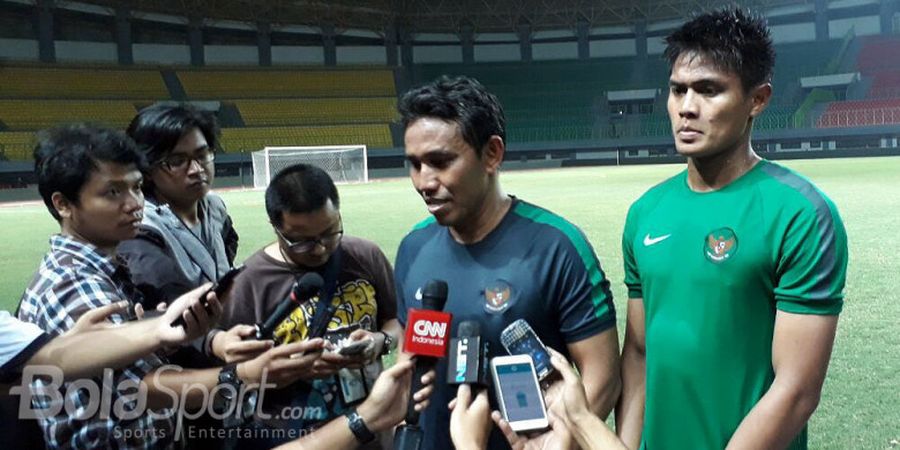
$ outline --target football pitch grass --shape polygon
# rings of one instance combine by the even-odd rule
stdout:
[[[848,233],[850,256],[845,304],[840,319],[832,360],[819,407],[810,422],[809,439],[811,449],[900,449],[900,243],[900,157],[792,161],[782,162],[813,180],[837,204]],[[683,165],[602,167],[506,172],[500,176],[506,192],[552,210],[578,225],[588,236],[613,287],[619,320],[618,329],[622,339],[626,306],[620,242],[627,207],[647,189],[683,169]],[[406,178],[339,187],[345,233],[367,238],[379,244],[392,262],[404,233],[428,214]],[[42,204],[0,207],[0,227],[4,236],[0,251],[0,309],[13,310],[48,246],[47,237],[59,229]],[[265,215],[262,191],[230,191],[222,192],[241,238],[238,262],[275,238]]]

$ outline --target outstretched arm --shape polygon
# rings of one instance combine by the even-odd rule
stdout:
[[[52,365],[60,368],[67,380],[98,375],[106,368],[117,369],[128,365],[163,346],[174,346],[202,336],[221,313],[221,306],[213,293],[208,296],[211,314],[207,312],[201,302],[200,296],[210,288],[207,284],[185,294],[171,304],[162,316],[119,325],[108,322],[109,316],[122,312],[129,306],[128,302],[115,303],[88,311],[82,315],[71,330],[51,341],[29,359],[27,365]],[[178,317],[184,317],[185,327],[174,327],[170,324]]]

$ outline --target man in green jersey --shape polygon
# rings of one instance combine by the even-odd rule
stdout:
[[[652,188],[630,207],[624,231],[623,249],[629,298],[623,357],[623,393],[616,416],[619,434],[630,448],[673,449],[806,448],[806,424],[818,403],[843,302],[847,257],[846,233],[834,204],[808,180],[781,166],[761,159],[751,147],[750,134],[754,119],[764,111],[772,95],[770,80],[775,55],[765,23],[738,10],[723,10],[696,17],[668,36],[665,54],[671,67],[668,109],[677,151],[688,158],[687,170]]]

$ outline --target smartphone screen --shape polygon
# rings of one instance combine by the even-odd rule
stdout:
[[[532,366],[526,362],[497,365],[494,372],[498,378],[496,383],[500,390],[500,395],[504,404],[507,420],[511,422],[545,419],[545,414],[540,389],[535,375],[532,371]]]
[[[504,329],[501,335],[501,340],[503,345],[510,355],[520,355],[525,354],[530,355],[534,363],[536,373],[540,379],[544,379],[547,375],[553,371],[550,361],[550,355],[534,331],[526,321],[519,319],[514,322]]]

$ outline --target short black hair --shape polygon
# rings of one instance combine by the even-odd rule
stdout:
[[[133,119],[127,129],[127,134],[133,139],[144,154],[148,164],[148,169],[163,160],[174,148],[183,136],[195,128],[200,130],[212,152],[217,148],[219,129],[215,116],[210,112],[201,110],[189,105],[155,104],[140,111]],[[145,194],[152,195],[153,187],[148,178],[143,186]]]
[[[709,58],[720,69],[731,71],[739,76],[745,92],[763,83],[771,81],[775,58],[775,53],[770,33],[764,19],[736,7],[731,7],[699,15],[683,25],[666,37],[665,41],[667,45],[664,54],[671,68],[682,54],[693,53]]]
[[[49,212],[57,221],[61,221],[61,217],[54,207],[52,201],[53,192],[59,192],[68,200],[78,206],[81,190],[101,162],[108,162],[126,165],[134,165],[139,170],[145,170],[145,159],[133,141],[122,131],[85,124],[75,124],[42,131],[38,133],[38,142],[33,152],[38,189]]]
[[[443,76],[433,82],[410,90],[403,95],[398,105],[402,125],[404,129],[417,120],[424,117],[432,117],[455,122],[459,125],[464,140],[475,149],[476,154],[480,157],[483,148],[492,136],[497,135],[505,142],[506,138],[505,127],[506,121],[502,106],[496,96],[491,93],[476,79],[464,76],[452,78]]]
[[[267,213],[272,224],[278,228],[283,227],[283,213],[306,213],[320,210],[330,199],[335,209],[339,208],[339,196],[335,185],[328,173],[316,166],[301,163],[286,167],[276,174],[267,187],[265,195],[265,204]]]

